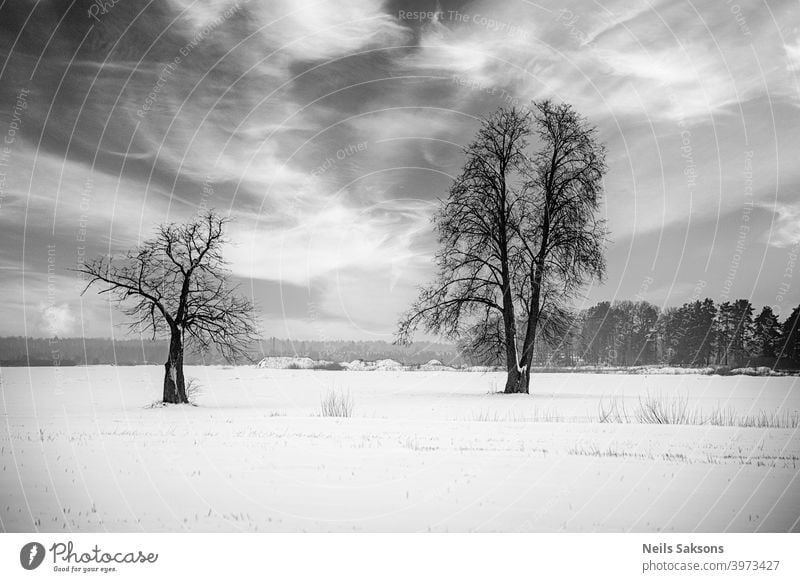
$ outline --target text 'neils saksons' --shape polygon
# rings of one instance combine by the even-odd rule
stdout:
[[[696,545],[692,543],[687,545],[685,544],[677,544],[673,547],[672,545],[664,543],[658,544],[643,544],[643,553],[676,553],[680,554],[693,553],[724,553],[724,549],[722,545]]]

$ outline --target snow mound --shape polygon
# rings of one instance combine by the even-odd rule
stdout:
[[[444,365],[441,361],[433,359],[424,364],[419,367],[419,370],[424,371],[454,371],[455,368],[448,366]]]
[[[784,375],[779,372],[773,371],[771,368],[764,366],[758,367],[745,367],[733,369],[730,371],[730,375],[764,376],[779,376]]]
[[[404,370],[404,367],[401,363],[391,359],[383,359],[375,362],[374,365],[374,370],[391,371]]]
[[[331,362],[319,361],[319,362],[307,357],[272,356],[261,359],[257,366],[258,368],[277,369],[311,369],[316,365],[328,363]]]
[[[357,359],[350,362],[343,362],[340,364],[345,370],[352,371],[364,371],[370,369],[367,362]]]
[[[714,373],[714,369],[710,367],[700,368],[688,368],[669,366],[652,367],[644,366],[640,368],[637,368],[635,373],[644,374],[682,375],[710,375]]]
[[[386,359],[378,360],[373,362],[357,359],[350,362],[342,362],[340,365],[348,371],[401,371],[407,368],[401,363],[391,359]]]
[[[622,374],[647,375],[710,375],[714,373],[714,368],[709,367],[699,368],[658,365],[627,366],[583,365],[572,368],[564,368],[560,370],[587,373]]]

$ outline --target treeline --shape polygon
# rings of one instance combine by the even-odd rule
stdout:
[[[0,366],[61,366],[113,364],[119,365],[163,364],[168,345],[168,341],[103,338],[29,338],[19,336],[0,338]],[[458,364],[462,362],[454,346],[440,343],[420,344],[409,346],[399,346],[383,341],[301,341],[273,338],[269,338],[249,348],[256,359],[262,356],[301,356],[338,362],[357,359],[374,360],[390,358],[408,364],[422,364],[434,358],[449,364]],[[188,365],[223,364],[226,360],[218,353],[212,350],[203,355],[187,352],[185,360]]]
[[[743,299],[718,304],[707,298],[664,310],[644,301],[601,302],[590,308],[573,315],[564,332],[554,340],[538,343],[535,360],[538,365],[574,366],[583,364],[626,366],[657,364],[683,366],[728,366],[732,368],[751,366],[766,366],[780,368],[800,368],[800,334],[798,330],[799,306],[782,322],[769,306],[765,306],[756,314],[750,301]]]
[[[767,366],[782,369],[800,369],[800,306],[782,322],[768,306],[756,313],[751,303],[744,299],[717,304],[709,298],[662,310],[646,301],[601,302],[588,309],[569,315],[565,322],[559,322],[560,333],[548,335],[537,343],[534,359],[534,365],[567,367],[587,365],[634,366],[640,365],[715,366],[743,367],[750,366]],[[107,364],[122,365],[163,364],[167,341],[101,338],[27,338],[19,337],[0,337],[0,366],[57,366]],[[315,359],[336,361],[393,359],[405,364],[420,364],[436,359],[450,365],[466,364],[504,366],[497,350],[457,348],[445,343],[418,343],[406,346],[380,341],[304,341],[269,338],[251,347],[254,356],[305,356]],[[204,355],[186,353],[186,363],[192,365],[226,363],[220,354],[212,351]]]
[[[36,338],[16,336],[0,338],[0,366],[65,366],[111,364],[118,365],[163,364],[168,341],[160,341],[105,338]],[[221,363],[225,360],[216,354],[208,354],[204,357],[187,354],[187,363],[195,364],[210,363]]]

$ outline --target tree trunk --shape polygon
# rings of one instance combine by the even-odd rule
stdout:
[[[521,374],[517,362],[516,347],[507,347],[506,367],[508,372],[506,384],[504,390],[505,393],[516,393],[521,391],[520,389]]]
[[[509,393],[520,393],[529,394],[532,361],[533,359],[533,343],[534,339],[531,335],[535,336],[535,326],[534,331],[528,330],[526,335],[526,339],[520,357],[520,362],[516,367],[514,371],[514,385]]]
[[[516,340],[516,322],[511,318],[504,314],[504,322],[506,333],[506,368],[508,372],[504,393],[517,393],[521,391],[520,387],[520,383],[522,379],[518,364]],[[513,311],[513,305],[505,311]]]
[[[508,394],[513,393],[520,393],[529,394],[530,373],[533,351],[530,336],[530,329],[527,329],[525,341],[521,353],[518,358],[515,348],[513,355],[513,363],[509,363],[507,367],[508,375],[504,393]]]
[[[188,399],[186,394],[183,367],[183,347],[181,335],[179,329],[173,329],[171,335],[168,359],[165,365],[165,373],[163,391],[163,403],[181,404],[188,403]]]
[[[504,390],[504,393],[508,394],[518,392],[517,388],[519,383],[520,375],[517,369],[516,363],[515,361],[513,365],[507,366],[507,379]]]
[[[529,394],[530,374],[530,366],[522,366],[520,370],[515,363],[514,367],[509,369],[508,372],[507,380],[504,392],[507,394],[516,393]]]
[[[529,321],[526,330],[526,335],[522,350],[518,361],[515,349],[512,363],[507,364],[508,375],[504,393],[529,393],[530,376],[530,372],[533,356],[533,345],[535,338],[535,334],[536,324]]]

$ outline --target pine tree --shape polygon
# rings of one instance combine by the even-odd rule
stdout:
[[[780,349],[781,338],[782,334],[780,325],[777,317],[769,306],[764,306],[758,316],[755,318],[753,328],[753,354],[759,357],[770,358],[774,358]]]
[[[753,308],[749,300],[744,299],[740,299],[733,302],[732,307],[733,324],[732,333],[730,344],[730,350],[732,357],[732,365],[739,366],[743,366],[748,363],[750,354],[749,349],[752,344],[753,334]]]
[[[800,305],[793,310],[791,314],[784,322],[782,326],[782,346],[778,354],[778,357],[790,358],[800,363]]]

